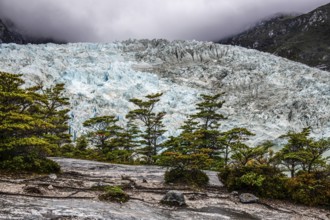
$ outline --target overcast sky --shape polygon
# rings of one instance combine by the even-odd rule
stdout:
[[[0,0],[0,18],[6,17],[12,20],[18,27],[38,36],[52,37],[72,42],[84,41],[99,42],[110,42],[116,40],[123,40],[131,38],[163,38],[171,40],[178,39],[192,39],[208,41],[216,40],[241,31],[254,24],[261,19],[279,13],[298,13],[309,12],[317,7],[330,2],[330,0]]]

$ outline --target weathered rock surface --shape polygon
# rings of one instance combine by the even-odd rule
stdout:
[[[163,185],[163,176],[165,169],[154,166],[136,166],[120,165],[73,159],[53,158],[61,164],[63,172],[57,175],[57,179],[53,181],[46,176],[22,177],[10,178],[0,174],[0,219],[99,219],[113,219],[126,220],[157,219],[161,220],[174,219],[194,219],[198,220],[219,219],[321,219],[327,219],[328,211],[320,209],[294,205],[289,203],[269,202],[253,204],[243,204],[231,199],[231,196],[220,187],[214,187],[200,191],[196,191],[186,188],[172,186],[170,187]],[[128,176],[137,183],[135,189],[126,190],[131,200],[123,204],[103,202],[98,200],[98,195],[102,193],[91,187],[100,182],[112,185],[121,185],[130,181],[121,179],[122,174]],[[167,207],[158,203],[169,190],[179,191],[188,198],[194,198],[186,200],[187,207]],[[43,195],[23,193],[23,189],[26,185],[34,186],[43,190]],[[51,183],[53,187],[52,191],[47,188]],[[148,183],[143,182],[143,178],[148,178]]]
[[[177,191],[172,190],[167,192],[166,193],[162,199],[160,203],[172,206],[186,206],[186,204],[184,196],[182,193]]]

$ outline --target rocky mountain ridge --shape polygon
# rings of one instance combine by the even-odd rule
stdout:
[[[15,26],[12,22],[8,20],[4,21],[0,19],[0,43],[6,43],[27,44],[29,43],[34,44],[43,44],[50,43],[63,44],[67,43],[63,41],[45,37],[37,37],[28,35],[24,33],[25,32],[18,29]]]
[[[23,36],[20,35],[20,34],[9,29],[5,23],[0,19],[0,43],[10,43],[23,44],[25,42]]]
[[[330,77],[328,72],[313,68],[272,55],[239,47],[203,42],[192,41],[140,40],[131,40],[109,44],[80,44],[57,45],[53,44],[41,45],[25,45],[4,44],[0,45],[0,70],[22,74],[28,84],[32,85],[37,82],[41,82],[48,86],[58,82],[65,83],[72,110],[70,123],[72,135],[76,136],[84,132],[81,122],[96,115],[113,114],[120,119],[124,119],[126,113],[134,107],[128,100],[133,97],[140,98],[150,93],[159,92],[164,92],[158,110],[167,112],[164,123],[169,130],[165,136],[178,134],[178,128],[185,119],[186,115],[194,112],[194,106],[198,99],[199,94],[206,93],[225,92],[223,113],[229,118],[222,123],[222,129],[226,130],[237,126],[247,128],[257,134],[252,141],[253,145],[268,139],[275,139],[289,130],[297,131],[307,126],[311,126],[315,137],[326,137],[330,135],[330,114],[328,110],[330,103]]]
[[[262,51],[271,53],[318,68],[330,71],[330,4],[327,4],[316,9],[306,14],[297,16],[291,15],[281,15],[262,22],[250,29],[241,33],[220,41],[223,44],[237,45]]]

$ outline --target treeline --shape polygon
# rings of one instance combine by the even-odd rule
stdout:
[[[288,199],[301,203],[311,205],[330,205],[330,168],[327,157],[323,154],[330,149],[330,139],[324,139],[316,140],[310,137],[311,128],[307,127],[300,132],[289,132],[281,137],[288,141],[278,152],[274,152],[272,142],[268,141],[257,146],[248,146],[246,141],[255,134],[245,128],[234,128],[228,131],[221,131],[220,126],[227,118],[219,112],[223,105],[222,94],[206,95],[201,95],[194,114],[188,116],[186,120],[180,128],[180,134],[175,137],[170,137],[164,141],[162,136],[166,131],[163,120],[167,113],[155,111],[163,93],[150,94],[141,99],[134,98],[129,101],[136,106],[126,116],[126,121],[119,122],[116,116],[100,116],[89,119],[82,124],[90,131],[86,134],[81,136],[74,143],[70,143],[70,137],[68,133],[68,100],[64,95],[64,84],[58,84],[51,88],[37,87],[22,89],[23,82],[19,75],[1,73],[0,84],[1,103],[0,108],[1,131],[0,144],[0,167],[4,170],[38,170],[43,172],[58,169],[54,163],[46,159],[46,156],[62,156],[120,163],[139,164],[153,164],[171,167],[165,174],[165,181],[180,184],[187,184],[201,187],[207,184],[209,178],[202,170],[206,169],[219,171],[219,177],[230,190],[248,191],[267,198]]]

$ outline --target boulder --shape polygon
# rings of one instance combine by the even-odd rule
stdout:
[[[49,177],[52,181],[53,179],[53,181],[57,179],[57,175],[55,174],[49,174],[48,178]]]
[[[252,194],[248,193],[243,193],[239,196],[240,202],[245,203],[253,203],[258,202],[259,198]]]
[[[186,206],[185,198],[184,197],[183,193],[176,191],[170,190],[172,191],[168,191],[162,199],[160,203],[172,206]]]

